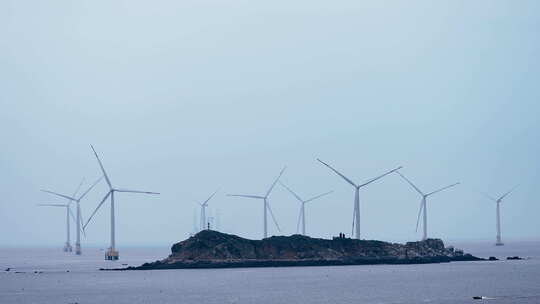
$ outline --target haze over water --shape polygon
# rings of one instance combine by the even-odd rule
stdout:
[[[539,91],[539,1],[471,1],[409,1],[390,4],[378,1],[342,1],[339,5],[321,1],[276,1],[261,3],[242,1],[226,4],[222,1],[90,2],[57,1],[51,2],[5,0],[0,2],[0,108],[0,137],[3,143],[0,155],[0,231],[0,244],[10,246],[53,246],[62,241],[64,214],[54,208],[37,208],[36,203],[57,201],[55,197],[38,191],[43,188],[70,195],[84,176],[88,185],[101,174],[89,144],[94,144],[115,187],[161,192],[159,197],[130,194],[116,195],[118,246],[167,246],[192,231],[196,203],[221,188],[209,207],[214,215],[219,208],[223,231],[258,239],[262,234],[262,203],[224,195],[228,193],[263,194],[284,165],[289,166],[281,180],[305,198],[334,189],[334,193],[306,207],[307,231],[312,236],[328,238],[342,232],[350,234],[354,195],[353,188],[315,160],[320,157],[358,184],[397,166],[425,192],[456,182],[462,184],[431,198],[428,205],[431,237],[482,240],[494,239],[495,206],[478,192],[483,191],[497,197],[517,184],[521,185],[502,205],[503,238],[540,239],[538,189],[540,166]],[[414,229],[420,197],[395,174],[361,189],[362,235],[369,239],[409,241],[419,238]],[[282,232],[270,225],[270,234],[295,234],[299,203],[279,185],[269,198]],[[88,226],[85,246],[106,246],[110,229],[107,203]],[[86,220],[108,189],[103,181],[80,203]]]
[[[540,101],[540,1],[481,0],[477,1],[267,1],[177,0],[139,1],[37,1],[1,0],[0,5],[0,261],[0,303],[470,303],[473,295],[493,297],[490,303],[540,303],[540,235],[538,194],[540,173]],[[315,160],[319,157],[359,183],[397,166],[426,193],[457,181],[462,184],[429,199],[429,237],[470,242],[455,243],[466,251],[484,257],[531,256],[523,261],[475,262],[423,265],[99,272],[97,268],[136,265],[165,257],[171,245],[197,230],[198,204],[219,187],[220,191],[209,204],[208,216],[220,216],[220,231],[255,239],[262,236],[262,202],[228,197],[227,193],[262,195],[283,166],[289,166],[281,180],[305,198],[333,190],[331,194],[306,206],[307,235],[328,238],[343,232],[351,234],[354,189]],[[65,240],[65,213],[57,208],[36,207],[38,203],[66,203],[38,190],[43,188],[70,195],[85,176],[83,189],[102,174],[89,146],[94,144],[115,187],[161,192],[159,197],[120,193],[116,198],[116,242],[121,255],[118,262],[104,262],[102,250],[108,246],[110,231],[109,204],[103,205],[86,229],[82,257],[62,253],[59,248]],[[394,173],[360,191],[362,238],[402,242],[420,239],[415,227],[420,197]],[[269,235],[296,233],[299,203],[279,185],[268,198],[281,230],[270,224]],[[516,185],[520,186],[501,204],[503,247],[495,247],[495,205],[480,193],[499,196]],[[109,189],[103,181],[80,204],[86,220]]]

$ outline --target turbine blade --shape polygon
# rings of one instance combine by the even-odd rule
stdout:
[[[416,228],[415,232],[418,232],[419,223],[420,221],[420,217],[422,213],[424,205],[423,202],[424,202],[423,200],[425,199],[422,199],[420,205],[419,211],[417,219]]]
[[[53,191],[45,190],[41,189],[43,190],[40,190],[40,191],[51,194],[56,195],[60,197],[66,198],[67,199],[71,201],[76,201],[76,199],[72,197],[65,195],[54,192]]]
[[[105,177],[106,181],[109,186],[109,187],[112,191],[112,185],[109,179],[107,174],[106,173],[102,163],[97,153],[92,145],[91,146],[91,147],[93,151],[101,169],[104,177]]]
[[[426,196],[430,196],[431,195],[442,191],[455,186],[460,184],[459,182],[442,188],[427,194],[426,195]]]
[[[268,201],[267,204],[266,204],[272,219],[277,228],[278,231],[281,232],[280,228],[277,222],[270,206],[270,204]]]
[[[363,184],[359,185],[358,188],[365,186],[386,176],[387,175],[388,175],[399,170],[399,169],[404,168],[401,166],[399,167],[398,167],[385,173],[370,180],[369,180]]]
[[[219,190],[220,189],[217,189],[202,205],[206,206],[208,203],[214,196]]]
[[[514,186],[510,191],[509,191],[500,197],[498,201],[502,201],[505,197],[515,190],[519,185]]]
[[[114,191],[119,192],[130,193],[134,193],[151,194],[155,194],[157,195],[161,193],[153,192],[143,191],[135,190],[119,189],[114,189]]]
[[[486,198],[495,202],[497,202],[497,199],[494,198],[486,193],[482,192],[481,192]]]
[[[319,162],[326,166],[330,169],[335,173],[341,177],[350,184],[354,187],[357,187],[357,185],[348,178],[332,167],[328,164],[319,159],[317,159]]]
[[[77,188],[73,194],[72,197],[76,197],[76,196],[83,184],[85,180],[85,178],[83,177]]]
[[[82,199],[83,198],[103,179],[103,176],[102,176],[94,182],[79,198],[78,201],[80,202]]]
[[[295,198],[301,202],[303,202],[303,201],[299,196],[283,183],[280,181],[279,180],[279,184],[291,193]]]
[[[227,194],[227,196],[236,197],[252,198],[255,199],[263,199],[266,197],[261,196],[249,195],[245,195],[231,194]]]
[[[94,216],[99,209],[110,195],[111,195],[112,191],[113,190],[109,191],[98,205],[87,221],[85,225],[84,224],[83,229],[85,229],[88,224]]]
[[[272,184],[270,188],[268,190],[265,195],[265,198],[267,198],[270,194],[274,187],[281,177],[286,169],[286,167],[282,167],[284,168],[280,171],[279,175]]]
[[[79,214],[80,226],[81,232],[82,232],[84,237],[86,237],[86,235],[84,227],[84,222],[82,214],[82,210],[81,212],[79,207]]]
[[[398,174],[411,186],[420,194],[423,196],[425,194],[416,186],[406,177],[400,172],[398,171],[395,172]]]
[[[319,195],[307,200],[306,202],[305,200],[305,203],[315,200],[319,198],[327,195],[333,193],[333,191],[330,191]]]
[[[36,204],[39,206],[44,206],[59,207],[68,207],[68,205],[66,204],[53,204],[45,203],[43,204]]]

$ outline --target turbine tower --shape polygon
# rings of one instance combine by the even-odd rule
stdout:
[[[75,197],[78,191],[84,182],[84,177],[81,182],[76,192],[71,196],[69,196],[51,191],[47,190],[41,190],[41,191],[61,197],[68,199],[70,203],[75,201],[76,205],[76,221],[75,219],[76,225],[76,237],[75,252],[78,256],[82,254],[80,232],[82,231],[84,234],[84,230],[81,226],[83,220],[82,215],[80,208],[80,202],[99,182],[104,177],[101,177],[89,187],[80,197],[76,198]]]
[[[282,182],[279,182],[281,186],[282,186],[296,198],[301,204],[297,225],[296,231],[298,234],[300,224],[301,222],[302,228],[302,235],[306,235],[305,210],[305,204],[312,201],[329,194],[333,192],[334,191],[331,191],[318,195],[307,200],[304,200]]]
[[[200,231],[205,230],[207,229],[207,225],[206,208],[208,206],[208,202],[213,198],[218,191],[217,189],[215,192],[202,203],[200,203],[196,202],[201,206],[200,223]]]
[[[45,203],[46,204],[38,204],[38,206],[60,207],[66,208],[66,223],[67,239],[63,249],[64,252],[72,252],[72,247],[70,243],[70,216],[75,220],[72,213],[70,208],[70,204]]]
[[[373,182],[402,168],[402,166],[389,171],[381,175],[371,179],[361,184],[356,184],[348,178],[332,167],[326,163],[319,159],[316,159],[321,163],[338,175],[355,188],[354,212],[353,221],[353,227],[356,228],[355,238],[360,240],[360,212],[359,193],[359,189]]]
[[[275,185],[279,180],[282,175],[286,169],[286,167],[284,167],[279,174],[279,175],[272,184],[264,196],[249,195],[229,194],[226,196],[240,197],[256,199],[263,200],[263,238],[267,238],[268,234],[267,231],[267,211],[269,212],[278,231],[280,231],[279,226],[274,216],[269,203],[268,198]]]
[[[501,233],[500,212],[500,204],[505,197],[515,190],[517,186],[515,187],[498,198],[498,199],[494,198],[487,194],[485,194],[486,197],[496,203],[496,231],[497,229],[496,241],[495,245],[498,246],[503,246],[504,244],[501,239]]]
[[[191,234],[190,232],[190,237],[193,236],[199,232],[199,230],[197,226],[197,211],[198,210],[194,209],[193,216],[193,230]]]
[[[419,222],[420,218],[423,212],[423,235],[422,240],[426,240],[428,238],[427,233],[427,204],[426,202],[428,197],[432,195],[442,191],[460,184],[459,182],[439,189],[432,192],[426,194],[423,192],[415,185],[400,172],[398,170],[397,173],[412,187],[422,196],[416,225],[416,231],[418,231]]]
[[[85,224],[83,228],[85,228],[99,209],[110,196],[110,204],[111,208],[110,210],[111,220],[110,218],[111,223],[110,246],[105,254],[105,260],[119,260],[119,253],[116,249],[115,240],[115,205],[114,196],[115,192],[151,194],[158,194],[160,193],[152,192],[135,190],[119,189],[113,187],[109,178],[105,171],[104,167],[93,146],[91,147],[98,162],[104,177],[109,187],[109,191],[98,205]]]

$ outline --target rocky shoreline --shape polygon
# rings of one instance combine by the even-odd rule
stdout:
[[[370,240],[359,240],[346,238],[320,239],[300,235],[284,236],[276,236],[261,240],[251,240],[232,235],[209,230],[205,230],[188,239],[173,245],[169,257],[162,260],[144,264],[140,266],[113,270],[142,270],[165,269],[264,267],[321,266],[354,265],[443,263],[457,261],[478,261],[483,259],[462,252],[451,247],[445,247],[441,239],[431,239],[403,244],[392,243]]]

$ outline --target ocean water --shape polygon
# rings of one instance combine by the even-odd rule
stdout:
[[[103,260],[103,251],[96,249],[86,249],[83,256],[64,253],[59,249],[0,249],[0,303],[189,303],[356,303],[540,303],[540,242],[515,242],[503,247],[497,247],[487,243],[459,243],[455,246],[480,257],[496,256],[500,258],[518,255],[529,259],[516,261],[476,262],[461,262],[419,265],[392,265],[316,267],[260,268],[137,271],[98,271],[100,267],[109,268],[135,266],[167,256],[170,248],[126,248],[120,250],[122,260],[113,262]],[[473,300],[472,296],[486,296],[486,300]]]

